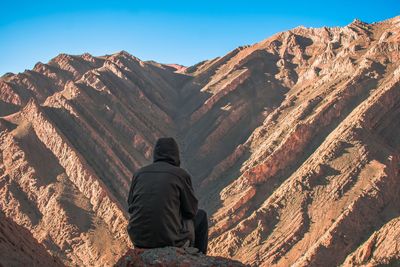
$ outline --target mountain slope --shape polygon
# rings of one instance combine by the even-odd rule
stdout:
[[[151,160],[152,145],[158,137],[169,135],[177,138],[181,148],[184,167],[190,171],[202,206],[206,208],[211,218],[210,254],[234,258],[252,265],[300,266],[376,264],[392,263],[399,260],[397,222],[400,217],[400,184],[399,180],[400,124],[400,17],[369,25],[358,20],[342,28],[298,28],[277,34],[257,44],[237,48],[225,56],[202,62],[189,68],[142,61],[124,52],[98,57],[87,54],[76,56],[61,54],[46,64],[38,63],[33,70],[18,74],[7,74],[0,79],[0,148],[0,208],[5,214],[30,231],[37,240],[66,263],[76,265],[109,265],[117,261],[130,246],[125,230],[127,220],[125,200],[132,172]]]
[[[215,191],[215,195],[209,194],[204,202],[213,211],[212,250],[214,254],[229,256],[254,264],[306,266],[312,264],[338,265],[370,235],[388,221],[399,216],[398,196],[400,188],[398,183],[399,173],[399,68],[398,64],[399,46],[399,18],[371,26],[357,21],[342,29],[311,29],[297,28],[290,32],[282,33],[254,46],[245,49],[233,65],[248,58],[248,54],[259,53],[266,50],[281,56],[276,65],[275,78],[284,72],[282,83],[289,88],[284,101],[267,115],[262,125],[255,130],[243,145],[219,164],[207,178],[206,192],[213,189],[220,180],[223,185]],[[341,39],[340,45],[333,45],[336,39]],[[281,71],[279,66],[288,66]]]
[[[55,257],[50,256],[44,247],[35,240],[27,229],[25,229],[14,222],[9,218],[5,217],[1,211],[0,214],[0,249],[2,257],[0,259],[0,266],[20,266],[24,265],[33,266],[63,266],[59,260]]]
[[[2,175],[1,198],[1,209],[18,223],[31,230],[35,238],[44,244],[48,250],[57,255],[67,263],[79,265],[103,265],[117,260],[130,246],[126,232],[125,201],[132,171],[149,161],[153,144],[158,136],[173,134],[172,116],[174,112],[175,90],[167,82],[174,73],[160,65],[146,64],[124,52],[104,58],[81,57],[60,55],[47,64],[37,64],[34,71],[3,78],[3,82],[22,102],[8,102],[20,107],[18,112],[6,116],[1,119],[1,171]],[[49,95],[37,83],[38,77],[53,86]],[[23,89],[18,86],[22,81],[33,86]],[[59,79],[57,84],[51,83],[55,78]],[[61,80],[65,76],[71,80]],[[180,82],[178,77],[173,82]],[[158,86],[159,92],[153,90]],[[48,69],[53,71],[50,76]]]

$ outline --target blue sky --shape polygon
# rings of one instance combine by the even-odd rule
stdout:
[[[164,63],[177,63],[185,65],[192,65],[200,61],[223,55],[238,46],[258,42],[277,32],[303,25],[309,27],[334,26],[343,26],[349,24],[355,17],[367,22],[374,22],[400,15],[400,0],[362,1],[357,0],[339,1],[260,1],[256,0],[238,1],[233,0],[175,1],[121,1],[117,0],[109,1],[60,0],[56,1],[13,1],[1,2],[0,31],[0,75],[9,72],[20,72],[32,68],[37,61],[47,62],[60,53],[77,54],[88,52],[97,56],[124,50],[144,60],[154,60]]]

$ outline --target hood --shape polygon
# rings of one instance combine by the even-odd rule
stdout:
[[[153,161],[155,162],[160,161],[164,161],[176,166],[180,166],[180,161],[179,150],[178,145],[174,139],[174,138],[169,137],[167,138],[162,138],[158,139],[154,148],[153,155]]]

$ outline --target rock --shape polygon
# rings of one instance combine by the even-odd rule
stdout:
[[[245,265],[237,261],[220,257],[206,256],[201,253],[197,253],[189,252],[183,248],[169,247],[164,248],[150,249],[137,249],[137,248],[128,250],[122,258],[116,263],[115,267],[141,267],[148,266],[171,267],[185,266],[198,267],[204,266],[227,267],[240,267]]]
[[[60,260],[55,255],[51,255],[47,252],[45,247],[37,241],[27,229],[15,223],[12,219],[7,217],[0,211],[0,250],[1,254],[0,259],[0,266],[64,266]]]
[[[400,122],[400,44],[400,16],[386,21],[368,24],[357,20],[345,27],[297,28],[277,34],[256,44],[237,48],[223,56],[201,62],[191,67],[140,60],[125,51],[103,56],[61,54],[47,63],[38,62],[33,69],[17,74],[10,73],[0,77],[0,209],[8,218],[31,233],[32,237],[52,255],[57,255],[65,265],[92,266],[107,266],[119,260],[131,245],[126,232],[127,217],[126,199],[133,171],[151,161],[152,146],[159,136],[175,136],[182,150],[182,164],[191,173],[200,204],[210,216],[209,255],[236,259],[253,266],[339,266],[392,264],[398,262],[400,203]]]

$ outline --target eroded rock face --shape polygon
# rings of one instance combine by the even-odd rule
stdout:
[[[34,71],[30,72],[32,79],[40,76],[59,90],[46,95],[44,100],[30,92],[30,88],[18,88],[15,92],[26,92],[20,96],[27,101],[18,111],[1,118],[0,145],[1,149],[0,164],[1,183],[0,190],[0,206],[2,211],[20,225],[28,229],[39,242],[52,254],[58,256],[66,265],[93,266],[112,265],[131,245],[126,233],[127,223],[125,201],[132,173],[136,168],[149,162],[153,144],[158,136],[171,134],[173,127],[172,119],[163,109],[174,110],[174,105],[170,103],[154,104],[161,101],[170,86],[161,78],[161,74],[139,65],[144,63],[122,51],[105,59],[92,57],[87,54],[80,56],[61,55],[50,61],[49,65],[37,64]],[[9,77],[10,87],[15,86],[18,77]],[[45,78],[50,68],[56,76]],[[158,85],[163,91],[159,94],[152,89]],[[175,74],[168,68],[166,76]],[[30,100],[22,97],[31,93]],[[59,84],[52,83],[59,76]],[[66,76],[71,80],[62,80]],[[128,79],[129,74],[135,77]],[[138,103],[134,107],[130,103]]]
[[[400,17],[369,25],[358,20],[342,28],[298,28],[277,34],[257,44],[238,48],[224,56],[203,62],[191,67],[144,62],[124,51],[96,58],[88,54],[77,56],[61,54],[46,64],[38,63],[33,70],[16,75],[8,74],[0,78],[0,209],[17,224],[25,228],[51,254],[58,257],[67,265],[112,265],[131,247],[125,229],[127,223],[126,198],[132,173],[141,166],[150,162],[153,144],[159,136],[176,136],[181,148],[183,165],[191,173],[201,204],[210,216],[210,255],[236,259],[253,266],[352,266],[362,264],[378,265],[398,262],[400,203]]]
[[[26,229],[5,216],[1,211],[0,214],[0,250],[1,254],[0,261],[0,266],[64,266],[58,258],[49,254],[46,250],[43,245],[38,243],[36,239],[32,235],[29,230]]]
[[[205,266],[236,267],[244,267],[245,265],[237,261],[220,257],[207,256],[201,253],[189,252],[182,248],[168,247],[163,248],[151,249],[132,249],[126,252],[124,256],[116,263],[115,267],[143,267],[147,266],[172,267],[182,267],[186,266],[195,267]]]

